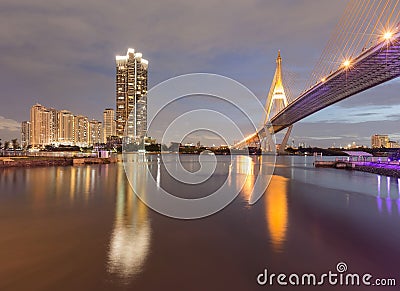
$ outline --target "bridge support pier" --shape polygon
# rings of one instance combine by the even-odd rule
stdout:
[[[283,139],[279,149],[278,152],[279,155],[286,155],[287,153],[285,151],[286,146],[290,136],[293,126],[292,124],[291,126],[289,126],[285,135]]]

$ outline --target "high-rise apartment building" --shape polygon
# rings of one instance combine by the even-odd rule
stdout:
[[[74,117],[74,141],[75,145],[81,146],[84,147],[89,145],[89,122],[87,117],[85,116],[79,115]]]
[[[39,104],[35,104],[37,105],[32,106],[30,113],[31,133],[31,137],[30,141],[31,145],[35,147],[37,146],[48,145],[52,143],[52,134],[51,130],[53,126],[51,122],[51,114],[49,110],[45,107]]]
[[[104,141],[106,144],[108,138],[112,136],[116,136],[116,131],[115,114],[115,110],[113,109],[108,108],[104,110],[103,115],[103,129]]]
[[[58,112],[58,143],[66,145],[74,145],[75,137],[75,117],[70,111],[66,110],[62,110]]]
[[[30,146],[31,132],[31,122],[29,121],[23,121],[21,125],[21,144],[22,148],[26,148],[29,144]]]
[[[89,144],[92,145],[103,143],[103,133],[102,122],[95,120],[91,120],[89,123]]]
[[[58,115],[59,111],[53,108],[48,108],[50,123],[50,142],[53,143],[58,141]]]
[[[39,104],[37,104],[31,107],[31,114],[30,122],[27,121],[22,123],[21,134],[21,142],[23,147],[30,145],[34,147],[42,147],[48,145],[74,145],[84,147],[96,144],[103,143],[103,135],[102,122],[95,120],[89,121],[86,116],[78,115],[76,116],[68,110],[63,110],[59,111],[52,108],[47,108]]]
[[[371,137],[371,147],[374,148],[388,148],[389,146],[389,136],[387,135],[382,135],[376,134]]]
[[[148,61],[142,57],[142,54],[134,51],[134,49],[129,48],[125,56],[116,56],[116,134],[119,138],[125,136],[124,131],[127,125],[127,131],[126,135],[136,141],[143,139],[145,137],[147,128],[147,91]]]

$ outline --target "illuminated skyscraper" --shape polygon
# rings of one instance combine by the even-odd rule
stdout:
[[[21,144],[22,148],[26,148],[29,144],[30,146],[31,128],[31,122],[29,121],[23,121],[21,125]]]
[[[147,128],[147,91],[148,61],[142,58],[142,54],[134,51],[134,49],[129,48],[125,56],[116,56],[116,135],[120,137],[124,137],[124,132],[126,125],[128,126],[127,131],[127,136],[132,138],[137,141],[145,137]]]
[[[116,136],[116,132],[115,115],[115,110],[113,109],[108,108],[104,110],[103,115],[103,128],[104,138],[104,142],[107,142],[107,138],[112,136]]]

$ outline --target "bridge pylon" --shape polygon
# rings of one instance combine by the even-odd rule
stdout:
[[[265,110],[267,114],[266,115],[264,124],[268,124],[269,120],[274,103],[278,111],[284,109],[288,104],[287,98],[283,84],[282,75],[282,60],[281,55],[279,50],[278,52],[278,56],[276,60],[276,68],[275,73],[268,95],[266,102]],[[291,132],[293,125],[291,125],[288,129],[282,142],[278,153],[282,154],[285,152],[285,148]]]
[[[266,114],[263,126],[267,126],[267,128],[261,128],[255,133],[249,136],[243,140],[233,145],[233,148],[256,147],[263,150],[263,151],[270,152],[272,151],[271,146],[265,139],[268,135],[267,131],[270,132],[269,122],[271,113],[275,104],[278,111],[283,110],[288,104],[288,100],[284,88],[282,77],[282,59],[279,50],[278,52],[278,56],[276,60],[276,64],[277,64],[275,73],[268,95],[266,102],[265,109]],[[289,126],[288,130],[277,154],[284,154],[285,147],[289,137],[292,127],[293,126]],[[273,151],[275,152],[275,148]]]

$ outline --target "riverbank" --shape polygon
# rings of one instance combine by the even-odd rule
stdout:
[[[367,162],[363,163],[359,162],[350,162],[338,160],[339,161],[315,161],[314,164],[315,167],[326,167],[340,169],[354,170],[359,171],[371,173],[391,177],[400,178],[400,165],[387,163],[381,163]]]
[[[74,165],[95,164],[107,164],[117,162],[116,158],[97,158],[89,157],[83,158],[61,157],[0,157],[0,168],[17,167],[34,167],[57,166],[70,166]]]
[[[400,178],[400,167],[396,165],[386,164],[375,164],[371,165],[355,165],[353,169],[355,170],[372,173],[380,175],[398,178]]]

